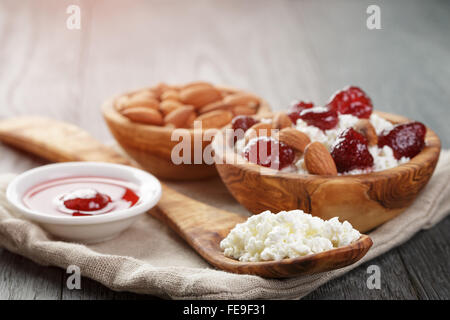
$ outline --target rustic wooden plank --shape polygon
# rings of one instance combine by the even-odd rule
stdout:
[[[62,272],[59,268],[39,266],[27,259],[0,248],[0,300],[6,299],[21,300],[25,300],[60,299],[61,295],[61,286]]]
[[[306,299],[442,299],[449,296],[449,283],[448,270],[450,270],[450,241],[448,235],[450,223],[450,216],[430,230],[420,232],[412,239],[398,248],[359,267],[344,277],[336,279],[325,284],[317,290],[306,297]],[[381,290],[371,290],[367,288],[366,283],[368,275],[367,270],[368,265],[376,265],[380,267],[381,273]]]
[[[40,115],[44,114],[48,116],[76,123],[79,116],[78,104],[83,94],[80,89],[83,78],[83,48],[89,49],[83,45],[87,34],[66,29],[66,10],[67,4],[59,1],[47,0],[40,2],[26,0],[21,2],[11,1],[2,2],[2,11],[8,12],[0,33],[3,37],[2,42],[2,73],[0,91],[0,117],[36,114]]]
[[[181,3],[140,1],[133,2],[133,6],[119,0],[89,2],[80,0],[83,21],[81,31],[70,31],[65,28],[65,1],[44,0],[38,3],[31,1],[0,1],[0,70],[0,117],[35,113],[70,121],[88,130],[103,141],[108,141],[111,137],[96,109],[104,99],[115,93],[161,81],[180,82],[199,78],[216,82],[232,84],[261,94],[277,109],[284,109],[294,97],[325,103],[331,92],[351,82],[362,86],[372,97],[377,108],[385,111],[396,112],[424,122],[438,132],[445,148],[450,146],[450,128],[447,124],[448,116],[450,69],[446,67],[450,51],[449,24],[450,3],[442,1],[409,1],[381,2],[383,30],[370,31],[365,28],[366,7],[374,1],[314,1],[306,2],[286,1],[258,3],[237,0],[216,2],[202,1]],[[384,279],[389,280],[385,292],[368,291],[365,286],[366,266],[362,266],[349,274],[326,285],[310,296],[314,298],[404,298],[449,297],[448,265],[437,256],[448,252],[447,219],[444,225],[422,233],[403,246],[373,261],[381,265]],[[21,267],[34,268],[34,264],[8,253],[16,259],[0,259],[0,276],[7,289],[18,283],[32,283],[38,274],[10,271]],[[0,145],[0,172],[20,172],[40,163],[35,159],[31,159]],[[94,282],[83,280],[83,292],[63,292],[63,298],[141,298],[130,294],[117,294]],[[38,289],[36,285],[27,285],[20,296],[33,297]],[[46,276],[55,277],[61,270],[44,268]]]
[[[449,275],[450,267],[450,240],[448,234],[450,227],[450,216],[430,230],[420,232],[406,244],[399,248],[399,253],[414,287],[418,293],[420,298],[439,299],[444,299],[450,297],[450,279]]]
[[[350,299],[354,300],[367,299],[417,299],[418,296],[413,285],[412,285],[399,254],[395,248],[388,253],[362,265],[341,278],[336,279],[325,284],[309,295],[304,299]],[[378,266],[380,269],[381,289],[369,289],[367,286],[367,279],[371,275],[367,273],[367,268],[372,265]]]
[[[67,30],[65,23],[66,16],[65,9],[68,4],[57,1],[45,1],[41,2],[29,1],[1,1],[0,6],[0,40],[2,44],[0,55],[0,117],[35,114],[49,116],[76,122],[78,99],[81,95],[79,89],[82,54],[80,50],[82,39],[81,34]],[[61,299],[62,270],[39,266],[24,258],[0,249],[0,297],[6,299]],[[0,145],[0,172],[19,172],[45,163],[41,160]]]
[[[19,113],[21,108],[13,103],[16,99],[15,90],[20,84],[26,72],[30,55],[36,46],[36,34],[32,29],[35,22],[32,12],[32,7],[30,3],[19,3],[15,1],[1,1],[0,6],[0,41],[2,45],[0,52],[0,67],[2,71],[0,75],[0,117]],[[61,294],[60,286],[62,275],[59,269],[39,266],[26,259],[0,248],[0,295],[0,299],[59,299]],[[14,152],[0,145],[0,172],[20,172],[29,168],[44,163],[34,157],[24,157],[23,152]]]

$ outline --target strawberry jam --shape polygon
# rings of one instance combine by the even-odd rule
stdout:
[[[373,107],[371,99],[367,95],[363,90],[358,87],[350,86],[336,93],[332,96],[328,105],[330,108],[335,110],[341,114],[350,114],[355,116],[359,118],[369,118],[372,113]]]
[[[245,132],[251,127],[257,123],[259,122],[259,121],[249,116],[241,115],[239,116],[237,116],[232,119],[232,126],[233,130],[236,130],[241,129]]]
[[[319,108],[315,108],[313,109],[306,109],[300,113],[300,118],[304,121],[310,126],[314,126],[324,131],[335,128],[339,120],[337,112],[333,109]]]
[[[129,208],[135,205],[139,199],[137,192],[137,186],[129,182],[117,179],[102,177],[70,177],[54,180],[50,180],[33,187],[25,194],[23,201],[26,206],[31,209],[45,214],[54,215],[58,215],[65,214],[75,216],[82,216],[104,214]]]
[[[331,154],[334,160],[339,173],[344,173],[353,170],[369,170],[372,168],[374,161],[373,157],[368,149],[368,143],[364,136],[352,128],[349,128],[340,133],[332,149]]]
[[[273,138],[263,136],[251,141],[246,147],[244,153],[244,157],[249,161],[256,164],[274,169],[280,170],[294,163],[295,155],[294,150],[285,144]]]
[[[382,132],[379,137],[378,146],[381,148],[386,145],[393,149],[394,157],[399,160],[403,157],[412,158],[415,156],[424,148],[425,144],[426,126],[419,122],[412,122],[409,123],[397,125],[391,130],[387,132]]]
[[[300,117],[301,112],[305,110],[306,109],[310,109],[314,107],[314,105],[312,102],[296,101],[290,107],[287,114],[295,125],[297,121]]]

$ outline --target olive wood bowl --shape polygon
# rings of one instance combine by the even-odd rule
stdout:
[[[168,127],[144,124],[133,122],[116,110],[115,105],[116,100],[124,95],[130,95],[140,90],[134,90],[107,100],[102,107],[103,116],[111,132],[115,139],[128,155],[130,156],[146,170],[161,178],[171,180],[192,180],[208,178],[217,175],[217,173],[214,163],[210,164],[203,163],[195,165],[193,158],[190,164],[173,164],[171,157],[172,150],[180,141],[172,141],[171,138],[174,128]],[[188,131],[191,137],[192,147],[193,152],[195,135],[197,137],[197,141],[201,141],[202,155],[204,150],[210,143],[201,138],[204,130],[196,129],[182,129]],[[270,106],[266,101],[260,98],[260,104],[257,112],[254,116],[259,116],[270,113]],[[218,86],[217,87],[232,93],[244,92],[244,91],[228,87]],[[192,157],[194,153],[191,152]]]
[[[368,174],[337,176],[325,176],[280,172],[276,170],[262,167],[243,160],[237,164],[235,160],[240,157],[235,152],[232,143],[219,144],[225,137],[225,130],[219,131],[213,141],[212,146],[215,153],[216,167],[224,183],[235,198],[245,207],[254,214],[267,210],[274,212],[285,210],[299,209],[324,219],[329,219],[336,216],[342,221],[347,220],[357,229],[361,232],[366,232],[395,217],[408,208],[428,182],[433,173],[439,158],[441,146],[440,139],[431,129],[427,127],[426,146],[422,151],[408,162],[393,168]],[[395,124],[409,122],[407,118],[389,113],[375,112],[380,116]]]

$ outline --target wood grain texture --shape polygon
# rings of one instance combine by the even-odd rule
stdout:
[[[236,199],[251,212],[257,214],[265,210],[276,212],[287,210],[300,209],[326,220],[338,215],[342,221],[348,220],[354,227],[362,232],[366,232],[395,217],[406,209],[414,200],[420,191],[425,187],[432,175],[438,161],[441,147],[440,140],[429,127],[425,138],[426,144],[424,149],[407,163],[394,168],[365,175],[343,176],[301,175],[294,173],[285,173],[253,164],[245,161],[237,162],[233,144],[226,141],[226,134],[224,130],[218,133],[212,144],[215,153],[216,167],[224,183]],[[377,113],[393,123],[404,123],[410,120],[400,116],[384,113]]]
[[[364,235],[357,241],[347,246],[308,256],[278,261],[258,262],[241,262],[224,256],[223,251],[220,247],[220,242],[236,224],[244,222],[246,218],[238,214],[215,208],[185,196],[162,184],[163,192],[160,200],[155,209],[150,211],[153,215],[167,224],[184,239],[206,260],[217,268],[236,273],[251,274],[272,278],[283,278],[334,270],[354,263],[362,258],[372,246],[372,241],[368,236]],[[51,161],[61,162],[68,161],[103,161],[131,165],[135,165],[110,148],[106,147],[93,138],[86,132],[73,125],[45,118],[29,118],[23,117],[0,121],[0,140],[18,149],[22,149]]]
[[[178,129],[178,133],[183,130],[183,136],[177,140],[172,138],[173,128],[152,125],[140,124],[131,121],[118,112],[115,106],[115,101],[124,95],[130,95],[130,92],[106,101],[103,105],[102,109],[103,115],[112,134],[124,150],[145,169],[154,174],[160,178],[174,180],[194,180],[208,178],[218,174],[213,164],[207,164],[203,162],[202,158],[198,160],[194,157],[194,153],[201,151],[200,155],[203,156],[203,152],[210,143],[213,134],[209,135],[209,140],[203,138],[205,130],[196,129]],[[190,146],[191,153],[189,157],[190,164],[183,163],[175,165],[172,160],[172,149],[182,141],[187,141]],[[257,114],[266,113],[270,111],[270,106],[262,99]],[[243,92],[240,90],[227,88],[229,92],[234,93]],[[195,141],[198,141],[199,146],[199,150],[196,151]]]
[[[445,258],[450,254],[450,249],[447,244],[448,230],[450,230],[450,218],[447,218],[439,224],[437,228],[433,228],[433,233],[429,232],[422,232],[412,239],[410,246],[401,246],[399,249],[399,255],[406,267],[406,271],[415,289],[419,296],[431,299],[444,299],[450,295],[450,286],[447,285],[448,278],[448,272],[450,269],[450,259]],[[434,254],[427,259],[416,258],[423,257],[430,252]]]
[[[304,299],[428,299],[442,299],[449,296],[448,273],[450,260],[446,258],[450,252],[446,236],[450,227],[450,216],[430,230],[420,232],[408,242],[389,252],[361,266],[345,276],[325,284],[317,290],[309,295]],[[379,266],[381,274],[381,289],[369,289],[365,281],[368,277],[367,268],[371,265]]]
[[[106,98],[129,88],[155,84],[160,81],[181,82],[202,79],[217,83],[229,83],[264,96],[275,110],[282,110],[295,98],[324,103],[332,92],[350,83],[359,85],[369,93],[377,109],[404,115],[425,123],[439,135],[445,148],[450,148],[449,104],[450,100],[450,70],[447,66],[450,53],[449,23],[450,3],[442,0],[426,1],[415,0],[381,1],[376,0],[258,1],[258,6],[252,1],[229,0],[220,2],[206,1],[133,1],[133,6],[120,0],[72,1],[82,9],[82,29],[71,31],[65,28],[67,2],[54,0],[1,0],[0,5],[0,70],[0,117],[41,115],[71,122],[89,131],[103,143],[112,139],[97,109]],[[447,219],[430,230],[421,232],[407,243],[370,262],[382,268],[382,290],[367,290],[365,265],[319,288],[311,297],[315,299],[328,298],[388,299],[441,297],[448,299],[448,270],[441,261],[450,261],[450,240]],[[245,210],[235,202],[218,179],[214,178],[206,182],[181,182],[171,186],[182,192],[213,205],[246,214]],[[45,163],[40,159],[0,145],[0,172],[19,172]],[[6,286],[34,280],[36,274],[16,271],[23,266],[36,266],[32,262],[22,259],[0,260],[0,276]],[[365,27],[366,9],[369,4],[379,4],[381,9],[382,30],[369,30]],[[83,289],[83,298],[111,297],[113,293],[98,284],[92,283],[92,289]],[[37,287],[25,287],[17,297],[31,297],[37,294]],[[442,246],[438,254],[426,249],[430,243]],[[400,251],[411,254],[409,259],[400,257]],[[46,273],[61,272],[57,269],[44,269]],[[64,299],[76,296],[64,295]]]
[[[95,140],[86,132],[75,126],[67,123],[61,123],[47,118],[39,117],[22,117],[4,120],[0,120],[0,140],[5,143],[27,152],[41,157],[50,161],[59,162],[91,160],[89,161],[100,161],[111,162],[130,165],[130,161],[117,154],[118,153]]]
[[[387,255],[383,255],[362,265],[354,272],[348,275],[346,281],[341,278],[327,283],[314,292],[305,297],[305,299],[329,299],[333,300],[338,299],[358,300],[365,299],[402,299],[404,300],[417,299],[418,297],[425,298],[427,295],[419,295],[414,286],[409,279],[408,273],[403,268],[403,263],[400,255],[394,251]],[[379,267],[380,273],[380,289],[369,289],[366,281],[372,273],[367,272],[369,266],[375,266]]]
[[[0,266],[0,300],[11,299],[43,300],[52,299],[60,299],[60,290],[62,275],[62,270],[53,267],[51,268],[30,263],[27,259],[11,253],[3,249],[0,249],[0,260],[2,263]]]

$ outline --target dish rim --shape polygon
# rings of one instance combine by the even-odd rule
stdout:
[[[152,175],[140,169],[124,165],[102,162],[81,162],[70,162],[50,164],[34,168],[26,171],[14,178],[9,184],[6,191],[6,196],[9,203],[18,210],[26,217],[34,221],[50,224],[61,225],[86,225],[101,224],[124,220],[144,213],[156,205],[160,198],[162,193],[162,188],[158,179]],[[25,193],[33,186],[54,179],[86,175],[90,168],[92,176],[124,179],[117,176],[122,175],[132,177],[137,183],[139,190],[139,200],[137,204],[129,208],[106,214],[73,217],[69,215],[53,216],[26,207],[22,200]],[[28,187],[21,191],[20,188],[30,179],[39,180]],[[79,174],[68,174],[65,170],[72,172],[79,168]],[[47,177],[48,174],[52,174],[52,179]]]

